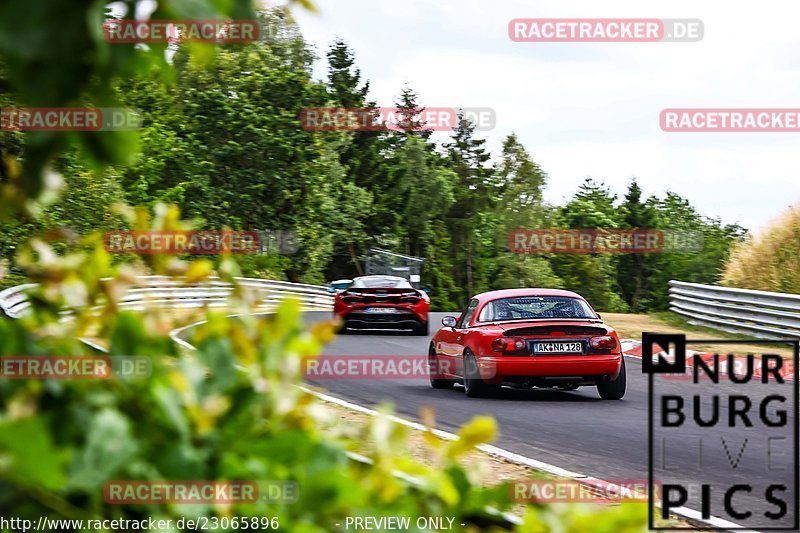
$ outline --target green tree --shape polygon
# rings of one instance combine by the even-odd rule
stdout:
[[[448,223],[452,229],[455,266],[453,277],[457,284],[467,290],[461,296],[459,304],[464,305],[469,297],[475,293],[474,262],[476,254],[475,245],[475,231],[478,221],[478,216],[483,210],[492,206],[494,193],[492,182],[493,170],[487,166],[490,156],[485,146],[487,140],[475,138],[475,124],[465,118],[463,113],[459,112],[457,125],[449,143],[444,144],[445,155],[448,167],[455,173],[458,179],[454,203],[449,212]]]
[[[554,271],[564,282],[565,288],[581,293],[598,309],[613,312],[626,310],[627,306],[620,296],[616,281],[614,259],[608,254],[561,254],[553,254],[551,261]],[[563,226],[570,229],[615,229],[620,226],[619,211],[615,206],[616,196],[603,184],[587,178],[574,196],[560,211],[556,220],[557,226]]]
[[[651,291],[650,284],[650,278],[654,260],[647,254],[633,253],[620,255],[617,259],[617,284],[623,298],[633,312],[640,312],[644,308],[642,299]],[[642,190],[634,178],[630,184],[624,201],[620,207],[622,213],[620,229],[654,229],[655,218],[652,207],[642,201]]]
[[[7,2],[0,4],[0,50],[6,66],[7,78],[23,105],[38,107],[76,107],[82,105],[109,107],[120,105],[114,89],[119,79],[135,77],[155,67],[167,78],[171,77],[172,69],[166,58],[167,43],[151,43],[144,47],[138,47],[133,43],[108,43],[103,36],[103,23],[107,16],[106,4],[102,2],[75,4],[69,2],[46,0],[31,0],[23,3]],[[5,196],[16,198],[10,205],[18,209],[30,209],[34,200],[49,192],[45,176],[46,168],[67,145],[79,147],[89,163],[98,164],[128,164],[136,150],[137,133],[131,131],[33,132],[28,137],[23,169],[23,179],[16,183],[4,183]],[[254,1],[248,0],[233,2],[163,0],[157,3],[151,18],[158,20],[195,18],[203,19],[255,19]],[[209,43],[195,43],[190,46],[199,58],[212,58],[217,48]],[[120,3],[128,18],[134,18],[135,1]]]
[[[128,103],[145,111],[145,126],[142,137],[145,150],[122,177],[131,202],[152,206],[161,202],[175,202],[207,228],[265,229],[297,232],[301,242],[298,252],[279,261],[245,260],[245,266],[268,271],[282,270],[280,276],[295,281],[323,283],[338,250],[354,250],[367,241],[368,229],[364,222],[372,212],[372,194],[357,183],[340,156],[352,147],[352,133],[303,131],[298,120],[301,109],[328,103],[327,87],[310,79],[312,56],[295,25],[277,11],[262,13],[263,23],[273,28],[276,38],[218,52],[213,66],[193,62],[182,48],[175,57],[176,84],[166,87],[155,76],[131,81],[121,90]]]
[[[348,142],[340,144],[340,161],[346,171],[345,180],[354,186],[361,187],[370,192],[374,207],[366,208],[361,214],[364,231],[372,235],[384,233],[393,228],[397,220],[395,211],[387,202],[389,186],[387,166],[383,162],[383,152],[387,146],[384,136],[376,131],[356,131],[347,134]],[[340,38],[333,42],[327,54],[328,62],[328,73],[327,88],[330,100],[336,106],[374,111],[376,103],[368,100],[369,81],[362,82],[361,72],[355,65],[355,55],[344,40]],[[369,242],[366,238],[336,242],[334,258],[328,268],[329,276],[333,278],[348,277],[354,272],[362,274],[363,251]]]
[[[715,284],[719,282],[726,261],[734,244],[742,240],[746,230],[737,225],[727,225],[716,219],[702,216],[688,200],[673,192],[668,191],[663,199],[651,198],[647,203],[653,208],[656,227],[663,230],[669,236],[674,236],[675,246],[655,258],[649,280],[651,290],[647,297],[647,310],[666,310],[669,306],[668,282],[672,279],[705,284]]]
[[[366,104],[369,91],[369,81],[365,81],[361,86],[361,71],[355,67],[355,59],[354,54],[345,41],[338,37],[332,44],[327,54],[328,64],[328,88],[332,98],[337,104],[347,108],[360,108]]]
[[[403,88],[395,105],[399,117],[397,128],[403,133],[394,137],[401,146],[410,133],[426,140],[429,140],[433,132],[428,124],[422,117],[426,110],[425,107],[420,106],[418,95],[410,86],[406,85]]]
[[[400,204],[402,211],[401,226],[405,232],[407,243],[406,252],[415,255],[421,255],[423,243],[433,238],[433,223],[445,213],[455,201],[454,191],[457,178],[453,171],[432,166],[425,141],[412,135],[408,139],[400,154],[398,189],[397,194],[402,200]]]
[[[497,178],[502,192],[496,207],[497,217],[500,222],[496,239],[495,261],[483,261],[495,266],[494,271],[488,275],[492,282],[490,287],[496,289],[510,287],[546,287],[557,288],[563,286],[563,281],[554,273],[549,261],[544,257],[514,253],[509,250],[509,236],[515,229],[540,229],[549,227],[551,223],[549,209],[543,204],[542,196],[548,177],[513,133],[503,141],[501,159],[496,168]]]

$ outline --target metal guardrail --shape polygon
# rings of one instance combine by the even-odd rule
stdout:
[[[30,304],[27,299],[27,290],[34,288],[37,284],[24,284],[17,286],[11,287],[0,292],[0,309],[4,315],[10,318],[18,318],[24,314]]]
[[[229,307],[233,293],[233,285],[215,278],[196,283],[186,283],[166,276],[140,276],[135,284],[119,299],[118,304],[121,308],[139,310],[149,306],[178,309],[183,308],[216,307]],[[285,298],[297,298],[305,310],[327,310],[332,308],[334,298],[326,291],[328,287],[253,278],[235,278],[236,282],[251,298],[257,311],[266,311],[274,309]],[[26,293],[37,286],[34,284],[26,284],[9,288],[0,292],[0,308],[7,317],[19,318],[26,313],[30,305]]]
[[[729,332],[749,335],[761,338],[777,338],[796,339],[800,338],[800,295],[733,288],[684,282],[672,280],[669,283],[670,309],[674,312],[686,317],[691,323],[702,325]]]

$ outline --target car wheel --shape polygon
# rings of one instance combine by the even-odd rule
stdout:
[[[422,323],[415,326],[413,330],[413,334],[419,336],[428,336],[430,332],[429,324],[428,320]]]
[[[478,398],[485,397],[500,387],[488,384],[482,379],[478,370],[477,360],[470,350],[466,350],[463,357],[464,373],[464,388],[467,397],[474,398]]]
[[[597,386],[598,392],[601,398],[605,400],[619,400],[625,395],[626,389],[626,370],[624,356],[623,356],[619,375],[615,380],[603,383],[599,383]]]
[[[454,380],[437,378],[434,378],[434,375],[438,375],[438,359],[436,356],[435,349],[432,345],[429,349],[428,359],[429,369],[429,377],[431,386],[435,389],[452,389],[454,385]]]

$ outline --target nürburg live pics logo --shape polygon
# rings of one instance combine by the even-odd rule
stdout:
[[[642,371],[648,375],[648,406],[649,528],[655,530],[693,529],[688,523],[700,521],[704,530],[798,531],[800,524],[798,509],[798,452],[798,389],[797,372],[800,340],[689,340],[683,335],[642,333]]]

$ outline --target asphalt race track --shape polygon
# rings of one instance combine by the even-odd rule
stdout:
[[[417,421],[421,406],[433,406],[437,412],[437,427],[452,432],[476,415],[489,414],[499,422],[500,436],[494,445],[531,458],[612,482],[646,480],[648,469],[648,383],[638,359],[627,357],[627,394],[621,401],[602,401],[594,387],[584,387],[573,392],[503,389],[494,398],[468,399],[459,384],[452,390],[432,390],[427,380],[412,379],[392,380],[319,380],[310,384],[327,389],[331,395],[368,407],[391,401],[399,415]],[[769,443],[759,428],[720,427],[710,434],[708,429],[699,430],[696,426],[656,431],[657,468],[663,460],[670,474],[663,478],[698,484],[703,481],[728,486],[734,483],[749,483],[754,486],[753,494],[737,493],[733,500],[736,509],[753,511],[752,521],[738,521],[724,513],[721,493],[712,493],[711,514],[749,527],[778,525],[763,518],[763,512],[777,509],[764,499],[764,487],[771,482],[786,482],[789,490],[780,496],[789,503],[788,515],[780,524],[791,523],[797,496],[794,492],[791,467],[784,471],[773,469],[790,464],[792,453],[792,411],[789,403],[783,407],[789,412],[790,423],[785,430],[786,441],[772,441],[772,470],[768,470],[766,460]],[[326,355],[426,355],[431,338],[412,336],[404,333],[372,331],[340,336],[324,350]],[[759,399],[781,387],[781,392],[791,399],[791,383],[780,385],[716,385],[714,392],[746,394],[753,400],[753,417],[758,420]],[[691,420],[691,395],[703,390],[704,385],[694,385],[691,394],[685,394],[687,384],[677,381],[658,381],[659,392],[683,393],[686,400],[687,419]],[[437,330],[445,313],[431,313],[431,335]],[[685,505],[696,510],[701,510],[698,490]],[[727,426],[728,414],[727,402],[721,402],[720,420]],[[310,313],[310,320],[328,319],[329,313]],[[703,438],[703,457],[698,460],[699,436]],[[665,456],[661,457],[661,436],[666,437]],[[710,404],[711,389],[703,397],[704,407]],[[778,406],[772,405],[768,412],[773,413]],[[745,437],[749,441],[742,450]]]

